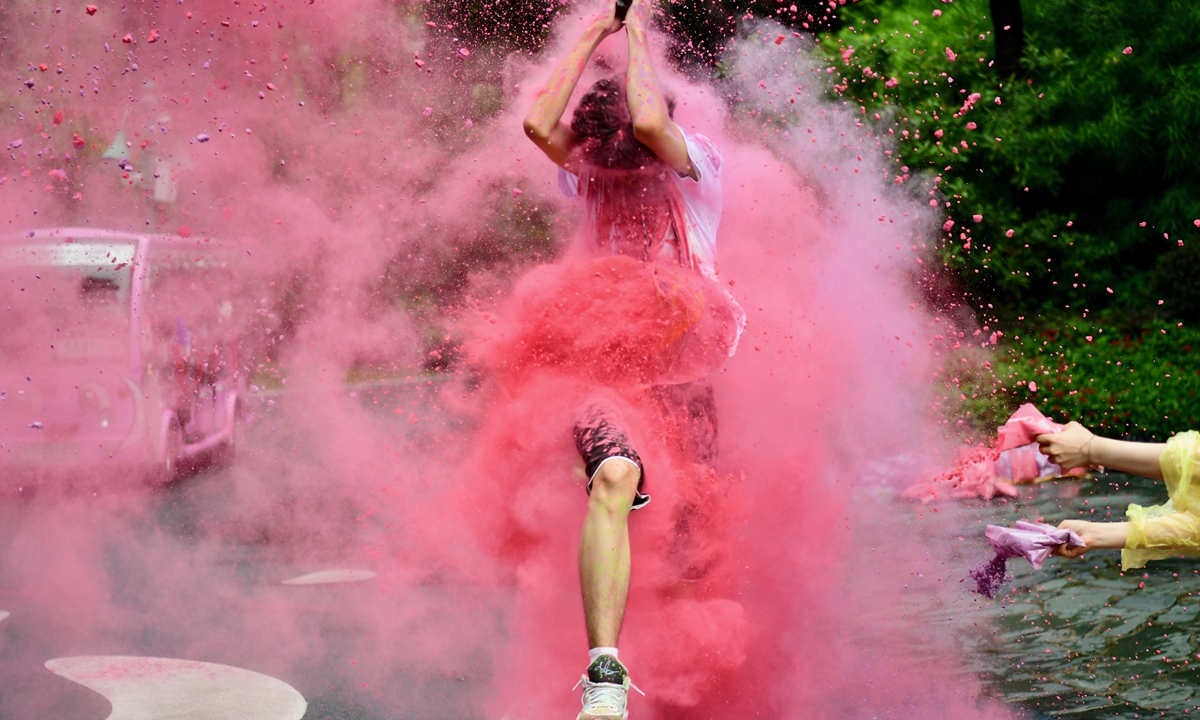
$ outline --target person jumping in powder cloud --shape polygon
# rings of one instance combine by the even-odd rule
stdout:
[[[559,167],[559,185],[564,194],[584,201],[592,252],[599,255],[622,255],[647,263],[685,268],[715,281],[715,246],[722,205],[720,153],[708,139],[687,132],[673,122],[672,106],[657,82],[648,41],[651,10],[648,0],[634,0],[623,23],[612,5],[588,25],[577,43],[553,74],[524,121],[525,134]],[[651,500],[644,492],[644,468],[616,410],[609,403],[591,402],[578,413],[573,437],[587,469],[589,498],[579,549],[579,568],[589,646],[589,664],[584,676],[581,720],[622,720],[627,717],[629,674],[618,658],[617,644],[628,596],[631,570],[628,515]],[[680,431],[675,441],[695,462],[711,466],[715,455],[716,421],[712,385],[699,381],[651,388],[650,396]],[[588,62],[600,43],[625,26],[628,40],[628,67],[624,80],[613,76],[596,82],[580,100],[569,125],[561,119]],[[744,323],[744,313],[736,309],[738,330]]]
[[[1070,547],[1060,544],[1053,553],[1064,557],[1076,558],[1093,549],[1122,549],[1122,570],[1143,567],[1147,561],[1181,555],[1200,556],[1200,486],[1193,481],[1200,458],[1200,433],[1192,431],[1177,434],[1164,443],[1144,443],[1120,441],[1096,436],[1077,422],[1070,422],[1059,433],[1038,435],[1036,439],[1045,455],[1065,470],[1078,467],[1104,466],[1111,469],[1165,481],[1170,499],[1165,505],[1148,507],[1131,504],[1127,510],[1128,522],[1093,522],[1081,520],[1064,520],[1058,527],[1075,531],[1084,542],[1084,546]]]

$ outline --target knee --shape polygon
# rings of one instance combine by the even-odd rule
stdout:
[[[614,458],[602,464],[592,479],[591,496],[593,500],[605,503],[621,503],[631,507],[641,475],[641,470],[635,463],[621,458]]]

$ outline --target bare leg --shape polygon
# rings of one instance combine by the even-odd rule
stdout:
[[[640,469],[633,463],[622,458],[613,458],[602,464],[594,476],[579,548],[579,567],[589,647],[616,647],[628,594],[631,565],[627,522],[640,477]]]

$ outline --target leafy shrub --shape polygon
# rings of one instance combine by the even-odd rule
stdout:
[[[882,132],[895,138],[895,174],[903,182],[914,173],[940,174],[940,192],[933,197],[955,224],[943,235],[940,254],[944,269],[953,273],[963,288],[990,303],[1002,319],[1070,308],[1158,312],[1153,279],[1158,257],[1197,235],[1193,220],[1200,217],[1200,48],[1200,4],[1163,1],[1150,10],[1133,0],[1099,0],[1081,5],[1054,0],[1024,3],[1027,46],[1019,75],[1001,78],[994,68],[993,28],[986,0],[961,0],[951,3],[863,1],[840,8],[844,27],[821,37],[820,50],[839,73],[835,92],[861,102]]]
[[[1144,328],[1124,328],[1100,319],[1082,322],[1060,317],[1058,322],[1043,322],[1025,332],[1003,340],[991,355],[981,361],[979,354],[961,350],[951,355],[939,375],[943,406],[955,415],[979,419],[979,434],[990,434],[1022,402],[1032,402],[1056,421],[1076,420],[1102,434],[1162,439],[1177,431],[1200,428],[1200,375],[1195,358],[1200,346],[1200,330],[1157,321]],[[971,437],[970,427],[962,434]]]

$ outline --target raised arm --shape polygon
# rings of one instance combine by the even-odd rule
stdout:
[[[1069,422],[1060,433],[1039,435],[1036,439],[1045,455],[1065,470],[1077,467],[1102,466],[1119,471],[1159,480],[1164,479],[1159,459],[1167,445],[1159,443],[1144,443],[1121,441],[1096,436],[1077,422]]]
[[[590,23],[579,40],[563,61],[555,70],[547,84],[540,92],[523,123],[526,135],[557,165],[565,167],[574,144],[574,138],[569,126],[561,121],[562,116],[589,59],[602,40],[620,29],[622,23],[615,18],[615,1],[609,5],[606,12],[599,15]]]
[[[635,138],[650,149],[680,175],[700,179],[689,157],[685,140],[680,130],[670,117],[666,101],[657,80],[652,63],[648,39],[648,32],[652,11],[651,0],[634,0],[626,18],[629,52],[627,76],[627,102],[632,118]]]

